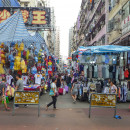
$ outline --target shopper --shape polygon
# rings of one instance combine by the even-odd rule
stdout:
[[[75,80],[74,78],[74,82],[72,86],[71,92],[73,100],[73,103],[76,103],[76,101],[78,93],[78,89],[79,85],[76,78]]]
[[[66,80],[67,85],[70,89],[71,91],[71,86],[72,88],[71,83],[72,78],[71,77],[69,73],[68,76]]]
[[[24,90],[23,81],[21,77],[21,75],[17,74],[19,75],[16,75],[17,82],[16,83],[15,91],[23,91]],[[15,105],[15,109],[19,108],[19,105]],[[28,105],[23,105],[26,107]]]
[[[0,97],[2,100],[2,102],[4,102],[6,112],[7,111],[11,110],[10,109],[7,105],[6,100],[6,93],[5,95],[6,91],[5,93],[6,87],[6,79],[4,78],[2,78],[2,80],[0,84]]]
[[[15,91],[23,91],[24,90],[23,81],[21,77],[21,75],[17,74],[19,75],[16,75],[17,82],[16,83]]]
[[[52,102],[49,103],[46,107],[46,111],[49,109],[47,108],[53,104],[53,109],[56,110],[57,110],[56,106],[57,98],[57,91],[56,82],[57,82],[56,78],[53,78],[52,81],[51,85],[51,89],[53,89],[54,95],[52,97]]]
[[[110,93],[113,94],[117,94],[117,88],[114,84],[114,81],[110,81]]]
[[[57,88],[60,88],[61,86],[61,75],[59,73],[56,84]]]

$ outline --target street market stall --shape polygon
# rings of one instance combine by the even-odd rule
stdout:
[[[25,26],[23,19],[22,13],[19,11],[0,24],[0,71],[0,75],[6,77],[6,78],[8,85],[14,87],[16,81],[15,77],[17,73],[18,74],[22,75],[22,77],[24,84],[25,85],[24,90],[37,90],[42,91],[45,87],[45,91],[47,88],[47,84],[49,84],[48,79],[53,75],[56,70],[56,62],[52,55],[50,53],[45,42],[45,41],[38,32],[33,36],[31,36]],[[11,89],[7,90],[11,92]]]
[[[118,100],[121,102],[125,102],[128,100],[130,100],[130,93],[129,95],[130,87],[130,47],[126,46],[121,46],[108,45],[104,46],[98,46],[84,47],[80,47],[73,55],[73,60],[75,60],[73,63],[73,68],[81,73],[82,71],[84,74],[84,76],[87,82],[87,91],[89,91],[89,93],[95,93],[95,92],[100,93],[109,93],[109,85],[108,80],[110,79],[115,80],[115,83],[118,89]],[[83,88],[80,88],[80,95],[84,94],[83,93]],[[90,98],[90,94],[89,95],[89,100]]]

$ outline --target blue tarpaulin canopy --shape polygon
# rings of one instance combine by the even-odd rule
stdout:
[[[78,49],[74,54],[76,54],[80,52],[82,53],[82,55],[98,54],[109,53],[118,53],[123,52],[130,51],[130,47],[128,46],[124,46],[110,45],[105,45],[103,46],[92,46],[86,47],[80,46]]]
[[[17,0],[0,0],[0,7],[20,7],[20,5]]]

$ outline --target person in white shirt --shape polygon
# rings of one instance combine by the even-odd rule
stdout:
[[[26,85],[27,85],[28,76],[24,75],[22,75],[23,84]]]
[[[117,94],[117,87],[115,86],[113,81],[110,81],[110,93],[113,94]]]
[[[57,82],[56,78],[53,78],[52,81],[51,85],[51,89],[53,89],[54,95],[52,97],[52,102],[49,103],[46,107],[46,111],[49,109],[47,108],[53,104],[53,109],[56,110],[58,109],[56,109],[57,95],[57,91],[56,82]]]
[[[34,78],[35,76],[35,84],[39,84],[40,85],[41,84],[42,76],[40,73],[39,74],[35,74]]]

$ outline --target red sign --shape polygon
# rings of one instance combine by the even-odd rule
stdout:
[[[18,7],[20,8],[16,7],[1,7],[0,10],[0,23],[1,23],[12,15],[18,11],[18,9],[20,9],[22,13],[24,22],[26,26],[31,28],[32,27],[38,28],[41,27],[41,28],[46,27],[50,27],[50,8],[43,8],[27,7]]]

